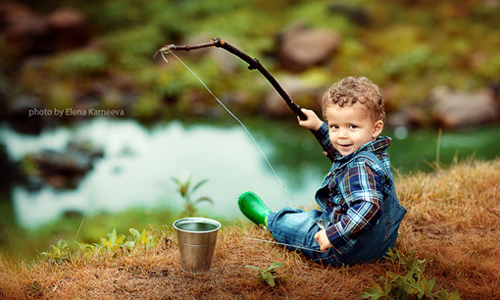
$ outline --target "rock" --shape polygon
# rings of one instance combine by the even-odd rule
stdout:
[[[430,111],[432,108],[429,103],[424,101],[424,102],[402,108],[398,110],[387,113],[387,126],[391,128],[403,127],[408,128],[415,128],[430,127],[434,125],[435,123]]]
[[[55,51],[71,50],[86,45],[90,39],[90,28],[87,20],[85,16],[81,11],[71,8],[59,8],[48,16],[37,13],[29,7],[25,5],[13,2],[0,3],[0,29],[3,42],[9,52],[19,56],[53,53]]]
[[[26,179],[26,185],[29,190],[36,190],[42,187],[44,183],[59,189],[73,189],[77,187],[80,181],[88,171],[92,169],[95,160],[104,156],[102,149],[97,148],[88,142],[77,142],[73,141],[69,143],[65,152],[60,152],[52,150],[44,150],[38,153],[27,155],[24,159],[24,164],[31,167],[24,170]]]
[[[45,150],[41,152],[33,155],[33,159],[38,165],[42,172],[47,175],[58,174],[68,175],[75,174],[85,173],[91,169],[91,160],[89,156],[84,154],[80,152],[73,152],[62,153],[51,150]]]
[[[290,77],[277,78],[277,80],[292,100],[300,106],[319,111],[321,105],[320,100],[323,92],[318,88],[309,86],[304,83],[299,76],[288,76]],[[271,85],[264,99],[264,103],[262,106],[265,114],[272,117],[289,117],[292,113],[282,98],[275,89]]]
[[[72,153],[77,153],[82,154],[87,157],[92,161],[95,159],[102,158],[104,157],[104,153],[102,149],[98,147],[97,147],[89,141],[79,141],[73,140],[68,142],[67,148],[67,152]]]
[[[53,43],[50,36],[49,29],[49,25],[47,19],[43,16],[35,12],[25,5],[13,2],[0,3],[0,20],[2,20],[0,24],[2,40],[9,52],[21,56],[28,54],[47,53],[53,51]]]
[[[407,128],[410,127],[410,121],[411,117],[410,116],[410,112],[407,110],[400,110],[387,115],[387,118],[386,122],[388,127],[393,128],[403,127]]]
[[[85,46],[90,40],[91,34],[89,25],[86,16],[79,10],[72,8],[60,8],[53,12],[48,17],[48,25],[50,28],[51,32],[54,36],[57,51],[73,50]]]
[[[302,71],[313,66],[319,65],[327,61],[331,56],[340,47],[340,38],[338,34],[332,31],[325,29],[309,29],[302,25],[298,24],[293,26],[282,34],[278,39],[277,52],[277,56],[280,63],[283,67],[291,71],[298,72]]]
[[[432,90],[428,96],[429,100],[433,105],[432,114],[439,125],[445,128],[460,128],[476,126],[494,122],[500,120],[499,107],[494,98],[493,94],[490,90],[486,90],[470,93],[458,92],[445,87],[439,87]]]
[[[45,123],[48,113],[52,114],[52,110],[44,109],[42,99],[38,96],[26,94],[27,95],[21,95],[6,103],[6,108],[4,112],[5,118],[13,128],[16,131],[24,133],[36,134],[40,133]]]
[[[492,81],[488,86],[492,93],[494,101],[496,102],[499,107],[500,107],[500,81]]]

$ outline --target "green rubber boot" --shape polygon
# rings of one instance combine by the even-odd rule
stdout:
[[[243,193],[238,197],[238,203],[240,210],[246,217],[259,226],[267,226],[267,215],[272,212],[265,204],[254,192],[247,191]]]

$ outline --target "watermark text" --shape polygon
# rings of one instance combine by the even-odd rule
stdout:
[[[91,108],[85,109],[75,109],[71,108],[63,109],[59,109],[55,108],[51,109],[41,109],[33,108],[28,111],[28,117],[48,116],[63,117],[77,117],[82,116],[86,117],[101,116],[110,116],[108,117],[124,116],[125,114],[124,110],[120,109],[95,109]]]

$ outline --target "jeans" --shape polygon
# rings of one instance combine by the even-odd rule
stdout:
[[[394,247],[397,239],[399,225],[407,211],[399,202],[396,196],[394,188],[392,184],[388,189],[384,202],[383,211],[382,215],[374,227],[358,238],[353,248],[342,254],[330,247],[325,253],[320,252],[319,244],[314,240],[314,235],[322,229],[318,224],[322,224],[326,227],[330,226],[329,216],[326,212],[319,210],[311,210],[306,212],[300,209],[294,209],[286,207],[275,213],[270,213],[267,218],[267,222],[268,228],[277,242],[287,244],[287,248],[304,254],[316,262],[331,265],[341,266],[342,264],[346,264],[350,265],[377,259],[383,258],[389,249]],[[297,248],[293,246],[298,246],[304,248]]]

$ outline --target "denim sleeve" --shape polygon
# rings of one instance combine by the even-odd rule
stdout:
[[[382,214],[383,206],[383,178],[376,173],[368,166],[363,161],[355,164],[347,170],[346,175],[340,183],[340,189],[348,207],[345,213],[340,217],[339,221],[326,229],[326,232],[330,242],[339,253],[343,253],[349,250],[355,243],[357,238],[375,225]]]
[[[312,131],[315,137],[321,145],[325,152],[327,152],[324,154],[330,158],[331,158],[335,157],[337,153],[336,149],[333,146],[330,140],[328,126],[324,121],[322,125],[317,131]]]

